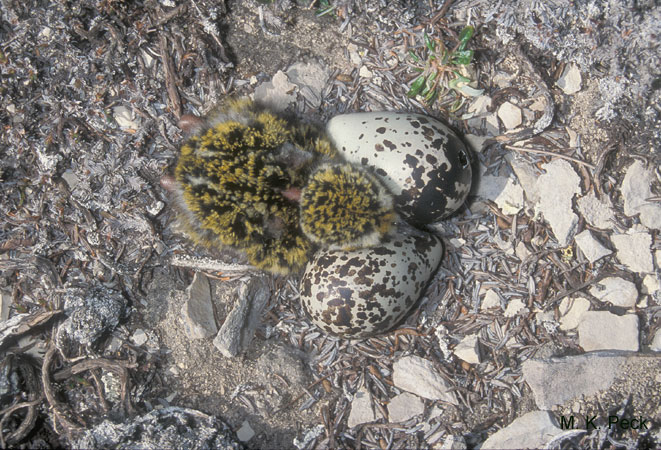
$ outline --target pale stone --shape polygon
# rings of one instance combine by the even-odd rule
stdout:
[[[424,402],[417,396],[408,392],[403,392],[390,400],[388,407],[389,423],[395,423],[404,422],[412,418],[420,415],[424,413]]]
[[[478,115],[482,114],[487,113],[492,104],[492,98],[486,95],[480,95],[474,99],[471,103],[468,108],[468,112]]]
[[[347,50],[348,50],[351,63],[355,66],[361,65],[362,59],[358,51],[358,47],[354,44],[350,42],[347,46]]]
[[[359,72],[359,76],[365,78],[370,78],[374,75],[373,74],[367,67],[363,65],[360,69]]]
[[[649,274],[644,277],[642,285],[642,293],[646,294],[653,295],[661,290],[661,279],[657,275]]]
[[[584,230],[584,231],[576,235],[575,238],[576,243],[590,263],[593,263],[602,258],[611,254],[612,252],[601,244],[592,234],[589,230]]]
[[[140,117],[136,116],[132,109],[124,106],[117,106],[113,108],[113,116],[116,122],[120,127],[122,129],[129,129],[136,130],[140,125],[141,121]]]
[[[11,306],[13,302],[12,296],[10,292],[0,291],[0,322],[4,322],[4,321],[8,320]]]
[[[480,309],[485,310],[494,307],[501,307],[500,298],[494,290],[490,289],[486,291],[483,301],[481,302]]]
[[[290,82],[298,86],[299,91],[303,96],[313,107],[317,108],[321,105],[322,99],[322,93],[330,74],[326,68],[318,63],[312,62],[305,63],[297,62],[287,69],[286,74]]]
[[[559,311],[561,315],[560,322],[560,330],[570,330],[574,329],[578,326],[581,316],[590,309],[591,303],[586,298],[582,297],[570,298],[566,297],[560,302]]]
[[[66,182],[69,187],[70,190],[74,190],[76,187],[80,182],[79,178],[76,175],[71,169],[67,169],[62,175],[62,179]]]
[[[529,257],[531,253],[530,252],[527,248],[524,242],[520,241],[519,241],[516,246],[515,251],[516,256],[522,261],[524,261]]]
[[[135,332],[131,335],[130,340],[137,346],[141,346],[147,342],[148,341],[148,337],[145,331],[139,328],[134,331]]]
[[[609,302],[616,306],[629,308],[634,306],[638,297],[638,292],[634,283],[628,281],[618,277],[609,277],[601,280],[591,287],[589,291],[591,295],[603,302]]]
[[[465,450],[468,448],[465,439],[462,435],[450,435],[445,438],[441,446],[442,447],[434,447],[434,449],[443,450]]]
[[[271,108],[277,111],[283,111],[292,103],[296,101],[296,85],[290,82],[286,74],[279,70],[273,77],[271,81],[260,84],[254,91],[254,100]]]
[[[577,208],[588,224],[600,229],[612,229],[614,223],[616,223],[613,206],[609,197],[605,196],[603,200],[599,200],[594,193],[591,192],[577,200]]]
[[[611,236],[611,240],[617,251],[616,256],[618,260],[633,272],[641,273],[648,273],[653,272],[654,266],[651,248],[652,242],[652,238],[650,234],[646,232],[635,232],[630,234],[621,234]]]
[[[194,277],[193,281],[187,289],[187,300],[182,307],[181,314],[185,332],[190,339],[201,339],[209,337],[217,333],[218,329],[215,321],[211,296],[211,288],[207,277],[203,274],[197,272]]]
[[[479,364],[481,360],[479,352],[479,340],[477,334],[467,336],[462,339],[454,350],[454,354],[459,358],[464,361],[471,364]]]
[[[511,166],[518,180],[524,191],[526,200],[529,202],[529,205],[535,205],[539,200],[539,195],[536,184],[539,177],[539,174],[536,167],[529,163],[520,156],[513,152],[506,155],[506,158]]]
[[[569,137],[569,142],[568,144],[570,148],[574,148],[578,147],[579,141],[579,137],[578,133],[568,127],[564,127]]]
[[[379,410],[376,415],[372,407],[372,397],[365,387],[361,387],[356,393],[351,404],[351,410],[349,416],[347,426],[351,428],[364,423],[370,423],[382,417],[382,416]]]
[[[247,442],[254,437],[255,433],[248,421],[244,421],[241,426],[236,432],[236,435],[239,440],[243,442]]]
[[[661,328],[658,328],[655,333],[654,337],[650,345],[650,349],[653,351],[657,352],[661,352]]]
[[[512,298],[508,303],[504,315],[506,317],[513,317],[528,310],[527,309],[526,306],[521,299],[522,298]]]
[[[468,135],[464,135],[464,140],[474,152],[478,153],[482,151],[485,141],[490,138],[487,136],[481,136],[470,134],[466,134]]]
[[[485,200],[492,200],[502,210],[504,214],[510,215],[517,214],[522,208],[524,204],[523,190],[513,177],[496,176],[488,175],[484,175],[480,178],[476,195]],[[487,169],[483,166],[481,166],[481,172]]]
[[[566,65],[560,77],[556,83],[565,94],[573,94],[580,91],[582,82],[581,74],[578,67],[575,63],[571,63]]]
[[[505,128],[509,130],[518,127],[522,122],[522,114],[520,108],[507,101],[500,105],[497,113]]]
[[[578,223],[578,216],[573,212],[572,205],[573,197],[580,192],[580,179],[570,164],[564,160],[557,159],[542,166],[546,173],[540,176],[537,181],[537,189],[540,197],[537,207],[551,227],[556,238],[561,246],[566,246],[570,243]]]
[[[621,350],[638,351],[639,347],[638,330],[638,316],[634,314],[629,314],[622,316],[618,316],[607,311],[587,311],[581,316],[578,327],[579,340],[579,344],[585,351],[604,350]]]
[[[661,204],[655,202],[647,201],[647,199],[654,196],[651,189],[652,184],[655,179],[652,169],[646,168],[643,162],[636,160],[627,170],[622,185],[620,189],[624,200],[624,213],[628,216],[633,216],[639,214],[640,221],[646,228],[661,230]]]
[[[451,392],[452,386],[435,370],[431,361],[412,355],[403,357],[396,361],[393,365],[393,382],[396,387],[430,400],[441,400],[456,405],[458,404],[453,392]]]
[[[494,113],[486,116],[485,119],[485,126],[487,134],[491,136],[495,136],[500,135],[500,126],[497,115]]]
[[[501,449],[537,449],[546,448],[548,443],[565,432],[557,426],[550,412],[546,411],[532,411],[516,419],[506,427],[498,431],[492,435],[482,444],[481,448],[486,450]]]

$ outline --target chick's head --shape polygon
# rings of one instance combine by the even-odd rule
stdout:
[[[348,249],[373,246],[379,243],[383,237],[392,227],[396,218],[391,196],[376,178],[362,168],[346,163],[322,165],[312,174],[302,191],[300,201],[301,228],[309,240],[322,246],[334,249]]]

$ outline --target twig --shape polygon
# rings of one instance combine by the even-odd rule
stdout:
[[[167,90],[171,105],[170,105],[173,113],[178,120],[180,118],[182,109],[181,100],[176,85],[174,77],[174,70],[171,58],[168,53],[167,42],[165,35],[162,32],[159,37],[159,49],[164,71]]]
[[[597,167],[594,165],[573,157],[562,154],[552,152],[543,150],[540,150],[523,147],[517,147],[510,145],[503,146],[508,149],[523,152],[542,154],[554,157],[565,159],[585,166],[593,170]]]
[[[79,431],[82,427],[69,418],[73,415],[63,409],[64,406],[59,403],[55,397],[54,390],[50,380],[50,366],[57,350],[57,348],[52,342],[43,359],[42,370],[41,376],[44,393],[53,413],[55,417],[65,429],[68,435],[71,435],[71,431]]]
[[[256,271],[257,269],[253,266],[228,263],[209,258],[201,258],[184,255],[173,255],[170,260],[170,264],[180,267],[184,267],[198,270],[216,272],[241,272]]]

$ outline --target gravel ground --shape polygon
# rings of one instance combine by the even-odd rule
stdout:
[[[439,448],[446,438],[459,436],[470,449],[523,414],[539,409],[522,373],[523,361],[615,348],[622,338],[607,335],[588,345],[585,333],[563,323],[563,299],[583,296],[592,311],[637,316],[633,352],[659,351],[661,242],[658,215],[661,174],[660,6],[655,1],[503,2],[468,0],[437,2],[333,1],[299,2],[289,1],[28,1],[0,0],[0,181],[0,288],[2,296],[0,407],[0,443],[26,448],[72,446],[79,434],[108,418],[117,422],[170,405],[193,408],[224,420],[248,448]],[[207,257],[219,266],[238,260],[193,246],[172,226],[174,212],[159,180],[172,170],[184,134],[176,125],[182,114],[207,115],[227,98],[254,94],[269,101],[285,101],[291,112],[319,124],[342,112],[391,110],[424,112],[448,122],[473,146],[479,180],[465,208],[435,228],[448,244],[444,260],[415,313],[391,334],[357,342],[326,336],[309,322],[298,303],[297,279],[242,271],[199,270],[210,278],[218,324],[229,314],[234,288],[252,278],[261,278],[271,293],[252,342],[238,358],[224,358],[209,339],[189,340],[179,317],[196,268],[171,262],[181,256]],[[417,75],[409,50],[424,55],[424,32],[453,48],[467,23],[477,30],[468,47],[476,51],[468,73],[480,95],[448,95],[429,105],[406,94]],[[650,416],[651,431],[596,431],[572,435],[555,443],[562,448],[652,448],[659,443],[660,410],[645,404],[644,388],[659,391],[658,364],[653,363],[594,407]],[[451,387],[456,402],[424,400],[421,412],[402,421],[390,422],[388,407],[404,391],[393,382],[393,365],[407,355],[425,358]],[[553,181],[561,192],[565,178],[576,177],[575,197],[546,209],[530,188],[552,162],[562,176]],[[635,293],[632,303],[604,302],[592,288],[607,277],[633,282]],[[375,417],[351,428],[347,423],[361,388],[371,399]],[[607,205],[608,224],[602,226],[578,199],[593,193]],[[594,260],[573,235],[588,230],[608,253]],[[290,66],[310,63],[318,78],[296,84]],[[566,217],[576,223],[565,240],[555,217]],[[479,349],[462,353],[460,343],[476,335]],[[289,77],[284,90],[275,84],[281,70]],[[565,404],[555,412],[591,411]],[[644,241],[641,248],[627,238],[633,234]],[[631,203],[642,194],[644,206]]]

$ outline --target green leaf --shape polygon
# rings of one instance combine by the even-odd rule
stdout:
[[[412,84],[409,91],[408,90],[407,96],[412,98],[419,94],[422,89],[423,88],[425,83],[425,79],[424,75],[420,75]]]
[[[474,27],[470,26],[468,26],[463,28],[459,35],[459,42],[458,51],[463,51],[465,48],[469,40],[470,40],[474,33]]]
[[[484,91],[483,89],[476,89],[470,86],[466,85],[463,86],[461,86],[458,90],[467,96],[472,97],[476,97],[481,95],[485,92]]]
[[[452,60],[453,64],[458,65],[468,65],[471,61],[474,53],[473,50],[463,50],[454,52],[452,56]]]
[[[435,101],[438,95],[438,89],[434,88],[426,95],[425,95],[424,99],[427,104],[430,105]]]
[[[421,61],[420,59],[413,51],[409,50],[409,56],[416,62],[420,63]]]
[[[463,82],[464,83],[470,83],[471,81],[470,79],[462,75],[456,71],[453,71],[454,75],[455,73],[456,78],[452,80],[448,83],[448,86],[453,89],[457,89],[458,84]]]
[[[428,48],[430,52],[434,52],[435,50],[435,42],[428,36],[426,32],[425,32],[423,36],[424,36],[424,42],[427,48]]]

